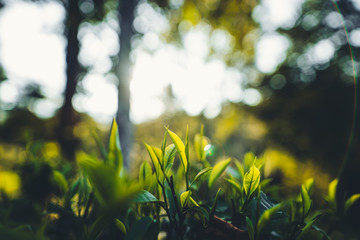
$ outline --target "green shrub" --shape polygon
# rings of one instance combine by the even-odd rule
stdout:
[[[360,194],[351,195],[341,206],[336,196],[337,179],[330,183],[325,206],[314,210],[311,197],[315,180],[309,179],[299,189],[299,195],[275,204],[266,193],[272,181],[263,177],[264,159],[251,153],[245,154],[241,161],[233,158],[224,158],[214,162],[208,160],[210,141],[203,133],[202,128],[194,137],[193,146],[196,157],[190,156],[190,138],[187,130],[184,140],[166,127],[161,147],[143,143],[149,154],[149,161],[144,160],[140,166],[137,179],[132,179],[124,167],[117,126],[114,120],[110,133],[109,144],[107,149],[98,141],[101,158],[82,154],[77,155],[77,177],[64,178],[66,174],[45,161],[28,160],[20,167],[19,174],[22,179],[23,194],[15,199],[9,199],[6,193],[2,193],[0,204],[0,239],[82,239],[86,240],[105,239],[249,239],[330,239],[331,232],[335,229],[356,200],[360,198]]]

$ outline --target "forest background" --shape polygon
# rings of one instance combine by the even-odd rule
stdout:
[[[266,158],[265,174],[284,187],[277,194],[286,196],[297,191],[297,186],[309,177],[314,177],[318,189],[316,198],[321,199],[329,182],[337,176],[343,176],[344,193],[352,194],[360,191],[359,167],[360,161],[358,86],[360,35],[360,3],[356,1],[341,1],[293,0],[285,4],[281,1],[191,0],[118,1],[114,0],[30,1],[3,1],[0,7],[0,177],[14,179],[11,186],[0,183],[0,188],[14,197],[20,193],[13,167],[25,160],[27,147],[37,142],[43,154],[57,163],[74,161],[77,152],[83,151],[96,154],[94,130],[105,143],[112,117],[117,119],[123,152],[129,169],[137,169],[137,163],[147,157],[141,140],[160,146],[165,125],[183,133],[188,123],[191,136],[204,125],[204,133],[213,141],[209,147],[214,158],[223,155],[241,158],[248,150]],[[349,214],[360,215],[359,207]]]

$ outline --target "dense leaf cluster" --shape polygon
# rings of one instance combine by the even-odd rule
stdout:
[[[314,209],[311,197],[314,187],[314,179],[309,179],[300,187],[298,195],[276,204],[270,198],[271,180],[263,178],[264,159],[248,152],[241,160],[226,158],[211,163],[207,158],[210,140],[203,135],[203,129],[195,135],[193,144],[196,158],[190,158],[190,138],[187,129],[184,141],[175,133],[167,128],[161,146],[157,147],[144,143],[151,161],[144,160],[140,166],[137,179],[132,179],[124,167],[117,125],[114,120],[110,133],[109,144],[107,149],[98,141],[101,159],[84,153],[77,156],[78,169],[75,178],[65,179],[66,169],[59,171],[45,161],[29,160],[18,169],[23,181],[23,196],[16,199],[9,199],[3,192],[0,203],[0,239],[123,239],[127,240],[140,239],[307,239],[330,239],[332,232],[340,230],[337,225],[356,200],[360,199],[360,194],[355,194],[345,200],[342,206],[337,199],[337,178],[330,183],[326,203],[322,208]]]

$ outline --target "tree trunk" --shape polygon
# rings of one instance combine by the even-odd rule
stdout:
[[[66,59],[66,86],[64,94],[64,102],[59,114],[58,139],[64,154],[70,160],[74,160],[75,156],[75,152],[79,142],[72,132],[77,121],[75,111],[72,104],[72,99],[76,91],[77,81],[77,77],[80,71],[80,65],[78,60],[79,50],[79,43],[78,36],[79,26],[82,20],[79,10],[79,0],[69,0],[66,7],[67,11],[66,25],[65,34],[67,38]]]
[[[118,11],[119,15],[120,33],[119,39],[120,43],[120,49],[118,61],[118,65],[117,72],[119,80],[118,89],[118,109],[116,117],[117,122],[119,127],[119,131],[121,146],[123,153],[125,167],[129,165],[129,156],[131,148],[132,136],[132,124],[130,120],[129,114],[130,108],[130,96],[129,83],[131,76],[131,63],[129,57],[131,50],[131,39],[134,34],[133,30],[132,25],[134,18],[134,11],[138,1],[136,0],[119,0],[119,4]]]

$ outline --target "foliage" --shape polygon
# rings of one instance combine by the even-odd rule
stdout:
[[[194,136],[195,159],[190,154],[190,137],[187,129],[184,140],[167,127],[160,148],[144,142],[151,164],[145,159],[139,167],[137,179],[132,178],[123,166],[122,156],[116,122],[114,121],[110,130],[109,145],[107,149],[98,141],[100,157],[82,153],[77,156],[77,165],[74,176],[64,167],[49,164],[46,160],[28,158],[17,170],[22,182],[22,191],[20,196],[10,198],[9,191],[2,191],[0,205],[0,239],[157,239],[161,236],[170,239],[329,239],[333,230],[342,231],[339,224],[352,206],[360,198],[360,194],[348,196],[341,206],[337,200],[337,179],[330,183],[325,206],[316,210],[313,204],[312,195],[315,180],[309,179],[300,187],[298,195],[284,200],[276,204],[270,197],[271,191],[264,193],[270,183],[264,176],[263,170],[266,163],[263,157],[257,157],[251,153],[245,154],[241,161],[234,158],[219,159],[214,161],[207,158],[209,149],[210,140],[203,135],[203,130]],[[325,231],[327,226],[331,226],[330,231]]]

